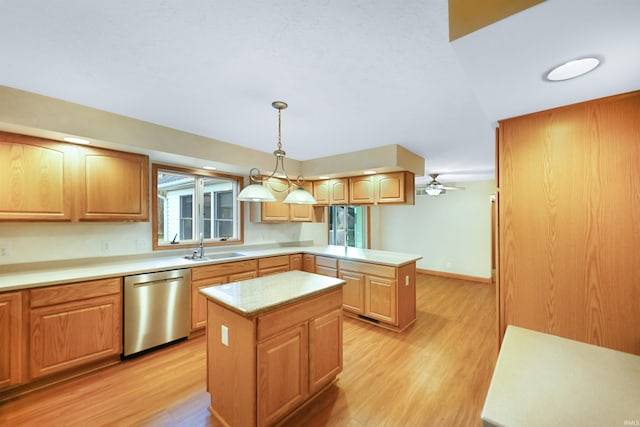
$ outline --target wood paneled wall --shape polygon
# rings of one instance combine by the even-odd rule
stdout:
[[[633,92],[500,121],[499,126],[498,157],[499,217],[499,260],[498,313],[501,340],[507,324],[511,324],[640,355],[640,92]]]

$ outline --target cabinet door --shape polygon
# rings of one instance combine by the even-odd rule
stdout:
[[[109,150],[81,147],[79,158],[79,170],[77,186],[76,211],[79,220],[121,221],[125,220],[134,221],[149,221],[148,159],[146,156]]]
[[[290,259],[289,268],[291,270],[302,270],[303,268],[303,255],[301,254],[292,254],[294,255],[290,255]]]
[[[303,271],[313,273],[317,272],[316,271],[315,259],[315,255],[309,254],[304,254],[303,257]]]
[[[330,180],[322,180],[320,181],[313,181],[313,195],[317,202],[317,205],[330,205],[329,189],[330,185]]]
[[[44,220],[67,221],[71,220],[71,184],[73,161],[73,147],[68,145],[31,137],[0,132],[0,192],[0,220]]]
[[[334,379],[336,375],[342,371],[342,365],[343,357],[342,350],[343,346],[342,313],[342,309],[338,309],[311,320],[309,324],[309,391],[311,395]]]
[[[390,323],[395,324],[397,320],[396,295],[396,280],[392,279],[373,276],[366,276],[365,297],[365,315],[369,317]]]
[[[349,198],[350,204],[371,204],[375,202],[374,185],[375,176],[370,175],[360,176],[349,178]]]
[[[290,214],[289,212],[290,221],[295,222],[310,222],[314,221],[314,205],[302,204],[289,204]],[[313,193],[313,184],[310,182],[306,182],[302,184],[302,188],[308,192]],[[292,187],[292,192],[294,189]]]
[[[337,179],[331,179],[330,182],[329,194],[330,200],[330,204],[345,205],[349,204],[348,182],[347,178],[341,178]]]
[[[25,357],[23,346],[22,311],[22,292],[9,292],[7,293],[0,293],[0,390],[12,386],[20,384],[23,380],[22,375],[23,358]]]
[[[286,181],[277,178],[273,178],[264,184],[273,194],[278,201],[262,203],[260,213],[262,222],[267,222],[271,221],[276,222],[289,222],[289,205],[282,202],[288,194]]]
[[[229,282],[229,278],[226,276],[218,276],[196,281],[192,281],[191,288],[191,331],[206,327],[207,321],[207,301],[206,297],[200,294],[199,289],[207,287],[221,285]]]
[[[376,203],[401,203],[405,202],[405,172],[399,172],[397,173],[389,173],[376,175],[375,183]]]
[[[37,378],[112,356],[120,355],[122,347],[122,294],[117,294],[32,309],[30,315],[30,369],[32,378]]]
[[[347,271],[340,271],[339,277],[344,280],[345,284],[342,289],[343,291],[343,306],[345,310],[359,314],[364,314],[365,304],[365,275],[360,273]]]
[[[290,329],[257,345],[257,362],[258,366],[257,379],[258,425],[271,425],[305,400],[308,395],[308,340],[307,323]]]

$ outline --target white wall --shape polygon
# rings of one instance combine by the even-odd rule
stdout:
[[[445,194],[436,197],[426,196],[416,196],[415,206],[385,206],[372,209],[372,248],[377,249],[421,254],[424,259],[417,261],[417,267],[430,270],[453,273],[483,278],[491,278],[491,205],[489,197],[495,193],[495,181],[480,181],[459,183],[465,191],[449,191]]]
[[[0,223],[0,249],[4,249],[5,256],[0,256],[0,265],[7,264],[64,260],[79,258],[89,258],[154,253],[151,249],[151,222],[135,223],[128,222],[118,223],[57,223],[36,222],[32,223]],[[327,244],[327,222],[317,223],[256,224],[249,221],[248,207],[245,207],[245,244],[288,242],[313,240],[315,244]],[[103,242],[108,242],[108,250],[103,250]]]

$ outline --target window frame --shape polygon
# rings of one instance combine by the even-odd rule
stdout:
[[[363,240],[363,247],[360,249],[370,249],[371,241],[371,209],[365,205],[332,205],[328,207],[327,214],[328,214],[327,221],[327,232],[328,242],[331,246],[337,244],[338,237],[334,230],[331,229],[335,209],[341,209],[345,212],[347,212],[349,208],[357,208],[361,209],[362,215],[361,214],[360,226],[355,226],[359,231],[354,231],[354,233],[361,235]],[[349,245],[347,247],[360,248],[358,245],[354,246]],[[357,243],[357,240],[354,235],[354,239]],[[339,246],[344,246],[344,242]]]
[[[180,174],[190,175],[196,178],[196,182],[198,178],[219,178],[235,181],[237,190],[236,195],[242,190],[245,177],[215,172],[202,169],[175,166],[164,164],[160,164],[152,163],[152,210],[151,214],[152,220],[152,228],[151,230],[153,250],[172,250],[198,247],[197,237],[190,240],[181,241],[175,244],[159,242],[157,232],[159,223],[158,212],[158,171],[165,171],[169,173],[174,172]],[[204,246],[214,246],[235,245],[244,243],[244,203],[241,202],[234,198],[234,203],[237,204],[238,220],[238,239],[204,238]],[[194,216],[194,222],[202,221],[204,224],[204,202],[199,213],[196,206],[193,208],[196,213]],[[215,204],[214,199],[217,192],[210,191],[212,200],[212,215],[211,222],[214,223],[215,213]],[[202,193],[202,199],[204,199],[204,190],[201,188]],[[194,190],[197,191],[199,186],[196,184]],[[199,197],[193,197],[197,200]]]

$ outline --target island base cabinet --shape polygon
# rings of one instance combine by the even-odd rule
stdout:
[[[236,426],[271,426],[281,421],[288,415],[316,395],[342,371],[342,289],[337,289],[285,305],[252,317],[247,317],[208,299],[207,356],[207,389],[211,397],[210,411],[225,425]]]
[[[308,356],[307,351],[308,347],[307,326],[302,324],[261,343],[257,346],[258,364],[258,426],[265,426],[271,425],[301,404],[308,397]]]
[[[343,334],[342,309],[336,309],[326,314],[313,319],[309,323],[309,390],[312,395],[328,384],[342,371],[343,349],[343,344],[342,340]]]

